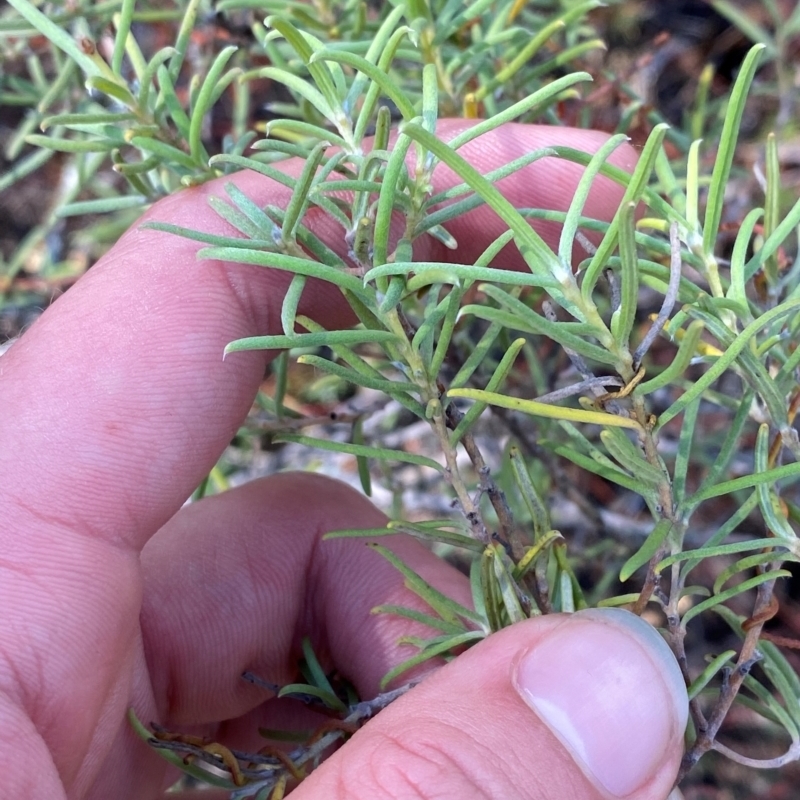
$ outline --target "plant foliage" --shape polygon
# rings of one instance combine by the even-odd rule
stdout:
[[[763,205],[740,220],[727,250],[723,226],[742,118],[762,57],[774,58],[777,39],[757,44],[747,54],[723,111],[698,105],[708,141],[672,138],[665,123],[651,125],[632,176],[607,163],[626,137],[626,122],[593,157],[561,146],[534,151],[484,176],[463,157],[463,146],[510,121],[560,121],[559,108],[574,102],[590,126],[592,106],[583,102],[598,41],[588,20],[597,2],[398,0],[375,7],[351,0],[305,3],[189,0],[168,11],[145,2],[76,2],[55,15],[47,4],[10,0],[14,10],[0,18],[2,48],[28,58],[28,76],[5,79],[4,92],[29,109],[10,148],[15,165],[0,181],[5,190],[59,152],[72,160],[79,180],[2,273],[8,289],[28,250],[63,216],[108,213],[121,225],[163,195],[246,167],[291,189],[287,206],[257,205],[231,183],[213,206],[240,234],[225,238],[161,223],[150,227],[202,242],[199,257],[285,270],[293,275],[282,309],[283,335],[232,341],[225,352],[282,348],[290,355],[276,360],[277,392],[262,402],[283,430],[275,440],[353,455],[366,492],[401,463],[431,471],[458,509],[449,519],[410,520],[399,512],[386,529],[333,533],[374,539],[401,531],[467,558],[474,607],[466,608],[440,594],[378,544],[372,545],[398,568],[430,613],[388,606],[377,610],[422,620],[435,632],[384,683],[431,658],[451,655],[490,633],[532,615],[609,604],[658,611],[693,698],[685,769],[713,747],[757,767],[795,759],[800,751],[800,681],[776,647],[760,637],[774,607],[774,587],[798,557],[800,447],[794,421],[799,406],[800,272],[796,243],[800,203],[783,208],[775,137],[766,139]],[[404,421],[428,424],[433,450],[422,454],[387,445],[381,432],[367,437],[362,415],[351,421],[348,441],[305,435],[303,418],[285,407],[286,374],[293,359],[354,387],[378,392]],[[566,213],[514,207],[496,187],[499,180],[544,157],[578,162],[586,172]],[[567,491],[550,480],[559,474],[623,499],[636,535],[614,536],[600,513],[593,519],[606,533],[590,548],[556,526]],[[279,797],[288,774],[283,766],[183,741],[193,771],[210,780],[202,762],[224,770],[235,797]],[[786,756],[761,764],[733,753],[715,739],[728,711],[737,700],[786,732]],[[361,322],[350,332],[329,332],[297,311],[309,277],[337,285]],[[477,260],[462,263],[448,223],[481,204],[490,207],[507,228]],[[737,648],[691,665],[687,653],[701,618],[719,616],[739,641]],[[624,186],[624,199],[610,225],[583,217],[589,186],[600,173]],[[348,720],[354,706],[334,690],[311,652],[306,650],[307,684],[282,690],[314,698]],[[215,11],[217,24],[243,28],[240,42],[192,53],[192,38]],[[207,120],[223,98],[233,107],[230,130],[212,152]],[[489,465],[481,438],[488,416],[503,425],[504,458]],[[455,115],[476,119],[473,126],[446,143],[436,136],[438,118]],[[431,236],[454,253],[448,261],[415,260],[414,243]],[[338,247],[317,237],[307,222],[313,208],[338,225]],[[136,37],[156,23],[169,25],[174,41],[150,51]],[[533,218],[558,221],[563,233],[552,251],[529,224]],[[275,88],[267,119],[252,121],[252,99],[265,81]],[[461,181],[446,192],[432,192],[432,173],[442,163]],[[600,233],[600,245],[574,270],[573,245],[586,245],[586,229]],[[509,243],[520,253],[528,271],[507,272],[498,256]],[[101,193],[92,176],[109,161],[121,182]],[[296,775],[319,755],[300,748],[293,756]],[[280,169],[288,156],[305,163],[295,178]],[[40,32],[53,44],[44,54],[31,45]],[[115,32],[102,55],[97,42],[109,26]],[[587,568],[594,556],[606,567],[600,577]]]

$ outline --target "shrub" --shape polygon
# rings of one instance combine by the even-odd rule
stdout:
[[[776,767],[800,755],[800,679],[762,628],[776,610],[775,586],[798,556],[800,445],[793,421],[798,408],[800,269],[795,238],[800,202],[784,207],[776,136],[764,138],[763,206],[726,220],[725,202],[737,176],[737,138],[760,59],[782,64],[780,53],[800,23],[796,10],[774,36],[727,3],[716,4],[759,42],[747,53],[728,98],[711,100],[706,70],[685,125],[673,129],[603,68],[591,19],[598,2],[398,0],[375,7],[351,0],[301,2],[187,0],[174,9],[148,2],[73,3],[64,7],[13,0],[0,22],[4,99],[26,110],[5,150],[12,164],[0,181],[6,191],[61,153],[76,176],[49,217],[36,226],[2,268],[7,303],[20,291],[16,279],[35,250],[68,218],[90,216],[77,234],[94,243],[110,243],[149,204],[167,194],[247,167],[291,187],[289,205],[260,207],[231,184],[213,206],[242,236],[221,237],[164,224],[152,226],[205,244],[198,256],[283,269],[293,275],[282,309],[283,335],[231,342],[226,353],[256,348],[285,350],[275,364],[274,393],[258,395],[259,418],[240,434],[245,449],[269,429],[271,444],[285,442],[354,456],[365,493],[379,482],[393,499],[388,529],[332,533],[370,539],[400,530],[432,544],[470,572],[474,610],[442,597],[377,544],[430,607],[430,614],[384,608],[428,622],[439,634],[418,644],[420,653],[385,676],[387,683],[430,657],[447,655],[527,616],[599,605],[628,607],[657,623],[679,661],[692,699],[684,773],[712,748],[751,767]],[[458,152],[465,144],[511,120],[598,125],[604,90],[616,93],[617,132],[593,157],[559,145],[533,152],[483,176]],[[513,207],[494,186],[503,177],[545,156],[584,164],[585,175],[567,213]],[[342,415],[315,436],[305,430],[320,419],[287,406],[287,385],[296,364],[309,365],[336,385],[381,398]],[[269,795],[288,774],[241,770],[245,757],[162,736],[154,742],[180,765],[186,753],[196,756],[188,771],[212,780],[203,763],[220,767],[238,797]],[[790,740],[784,756],[761,763],[736,753],[716,739],[732,703],[742,703]],[[350,331],[330,332],[297,312],[308,277],[337,284],[361,323]],[[484,203],[508,228],[474,263],[461,263],[448,223]],[[404,513],[402,473],[410,464],[419,482],[427,469],[436,478],[430,491],[451,501],[452,515],[427,519]],[[352,722],[375,710],[343,703],[307,647],[305,682],[283,692],[317,697]],[[589,185],[601,173],[624,186],[624,200],[610,225],[582,216]],[[349,252],[338,256],[303,221],[312,206],[336,221]],[[627,137],[644,131],[640,159],[632,176],[610,165],[607,158]],[[721,619],[737,645],[716,654],[705,648],[701,620]],[[455,251],[453,261],[415,261],[413,243],[429,236]],[[440,116],[473,117],[474,125],[446,143],[435,135]],[[429,427],[421,454],[390,443],[419,420]],[[530,228],[530,219],[559,221],[563,230],[556,253]],[[515,245],[528,269],[519,273],[490,266],[507,243]],[[431,194],[430,176],[441,162],[463,182],[447,192]],[[282,174],[274,165],[289,156],[305,161],[297,179]],[[781,122],[795,100],[780,67]],[[298,766],[317,757],[322,745],[302,745],[292,756]],[[195,494],[225,487],[222,467]],[[571,259],[576,241],[590,253],[574,271]],[[223,109],[230,115],[222,136],[213,128]],[[586,96],[591,76],[601,89]],[[317,397],[326,410],[338,401]],[[583,231],[599,234],[593,247]]]

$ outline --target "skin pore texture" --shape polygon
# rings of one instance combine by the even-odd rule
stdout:
[[[284,725],[295,710],[240,679],[246,669],[280,685],[293,678],[299,643],[308,634],[327,666],[335,665],[366,698],[376,694],[381,677],[411,651],[397,642],[402,635],[431,635],[415,622],[369,612],[380,603],[415,605],[398,572],[358,540],[319,541],[328,529],[381,526],[385,518],[366,498],[342,484],[309,473],[280,473],[183,508],[183,503],[214,464],[246,416],[272,353],[248,352],[221,359],[225,344],[240,337],[279,333],[281,300],[292,276],[276,270],[195,259],[198,244],[136,225],[0,358],[0,740],[4,766],[0,798],[149,800],[160,796],[177,776],[131,732],[124,715],[132,705],[141,719],[257,750],[257,725]],[[631,615],[594,613],[533,619],[497,634],[437,671],[371,722],[296,790],[300,798],[608,798],[663,800],[671,789],[681,756],[686,698],[670,658]],[[242,173],[166,198],[144,216],[204,231],[237,235],[206,202],[230,179],[259,204],[286,205],[290,191],[261,175]],[[483,174],[547,143],[595,151],[608,139],[606,133],[508,124],[460,150]],[[504,195],[517,206],[567,209],[583,169],[548,157],[499,182]],[[415,258],[469,261],[505,229],[489,209],[474,210],[447,227],[462,245],[452,254],[430,238],[415,244]],[[469,602],[467,579],[412,540],[398,535],[387,542],[406,563],[459,602]],[[299,310],[331,330],[353,324],[352,314],[335,287],[309,280]],[[606,178],[596,179],[584,214],[610,220],[623,189]],[[341,230],[315,211],[306,222],[332,247],[343,250]],[[610,160],[630,172],[636,162],[635,150],[624,144]],[[435,192],[461,181],[443,166],[434,175]],[[438,133],[448,139],[469,123],[444,119]],[[496,265],[524,269],[520,256],[507,248]],[[550,246],[557,244],[558,226],[536,225]],[[302,164],[287,160],[280,167],[297,175]]]

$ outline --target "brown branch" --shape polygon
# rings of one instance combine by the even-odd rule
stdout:
[[[767,620],[766,612],[774,607],[773,594],[775,583],[774,579],[761,584],[758,588],[753,614],[750,619],[752,623],[746,631],[744,642],[735,666],[727,672],[727,678],[723,682],[718,699],[709,717],[705,730],[698,732],[698,736],[691,748],[684,755],[678,779],[679,782],[705,753],[715,748],[717,735],[745,679],[753,667],[762,657],[757,648],[763,626]]]

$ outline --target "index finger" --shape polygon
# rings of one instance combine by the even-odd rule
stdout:
[[[38,531],[75,530],[137,550],[175,512],[216,461],[251,406],[268,354],[243,353],[222,361],[223,347],[233,339],[280,332],[280,307],[290,276],[283,272],[195,259],[198,243],[135,226],[68,294],[58,300],[1,360],[0,406],[5,410],[0,422],[0,476],[15,528],[35,521]],[[240,173],[167,198],[150,211],[146,218],[231,236],[236,232],[208,206],[208,196],[222,193],[222,183],[232,180],[258,203],[286,204],[290,190],[254,173]],[[537,126],[507,125],[466,145],[460,152],[484,173],[532,150],[555,143],[595,152],[608,137],[602,133]],[[546,158],[501,181],[502,191],[515,205],[566,209],[583,169],[567,161]],[[463,262],[479,254],[505,227],[486,207],[474,210],[448,227],[462,243],[454,256]],[[304,293],[300,311],[330,329],[352,323],[352,315],[336,287],[311,280]],[[609,220],[622,196],[622,188],[601,177],[592,190],[585,214]],[[310,224],[328,243],[343,237],[333,221],[316,214]],[[461,182],[449,169],[439,167],[433,176],[436,192]],[[630,169],[636,158],[631,147],[618,148],[612,161]],[[439,135],[451,136],[469,123],[447,120],[440,125]],[[544,238],[553,244],[559,231],[550,224],[539,226]],[[429,258],[446,257],[437,244],[429,241]]]

